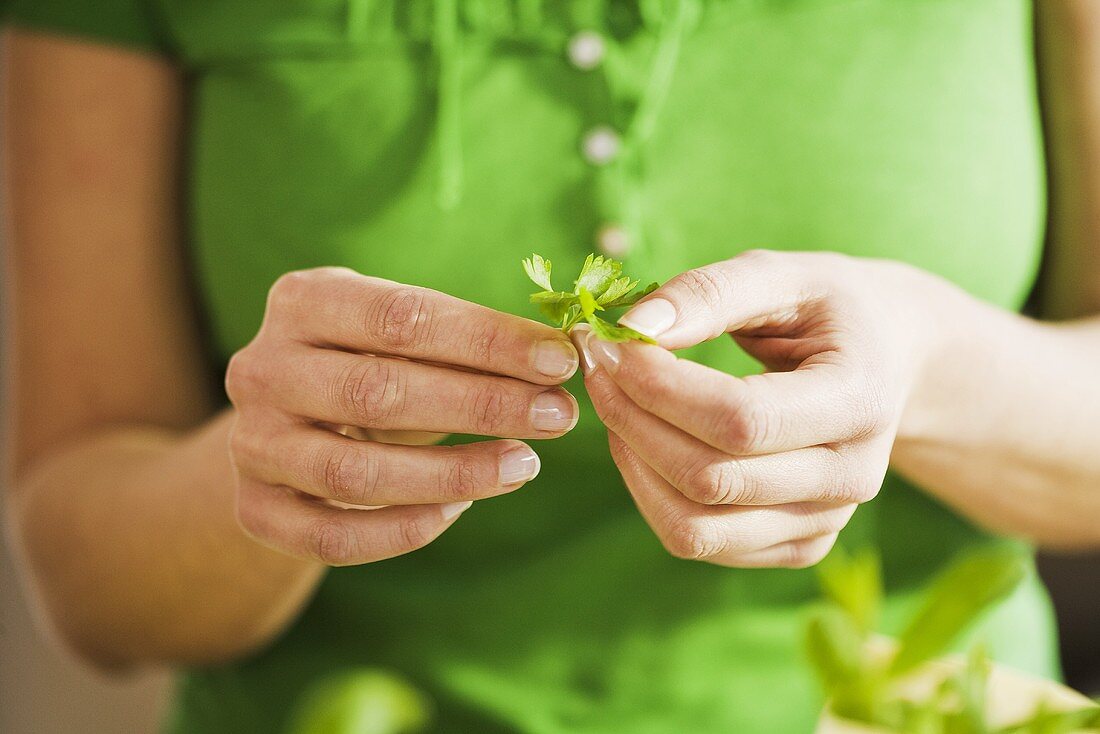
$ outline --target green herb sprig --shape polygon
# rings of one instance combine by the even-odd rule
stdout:
[[[598,337],[607,341],[622,342],[637,340],[653,344],[654,340],[628,327],[607,320],[596,314],[612,309],[629,307],[659,287],[655,282],[637,291],[638,281],[622,275],[622,264],[614,260],[593,254],[588,255],[574,284],[573,291],[555,291],[551,281],[551,262],[537,254],[522,261],[524,270],[530,279],[543,290],[530,296],[531,303],[536,304],[547,319],[567,333],[582,320],[589,324]]]

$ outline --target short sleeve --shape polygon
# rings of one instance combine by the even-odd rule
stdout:
[[[149,0],[0,0],[0,18],[6,24],[38,31],[54,33],[157,53],[166,52],[163,34],[155,21],[156,16]]]

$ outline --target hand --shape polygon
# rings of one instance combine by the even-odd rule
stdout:
[[[583,326],[572,335],[583,351],[587,389],[607,429],[612,454],[640,510],[668,550],[676,556],[736,567],[805,567],[824,558],[859,504],[875,497],[882,484],[901,412],[927,351],[927,329],[913,314],[920,302],[912,295],[938,281],[905,266],[826,253],[780,253],[756,251],[679,275],[639,303],[621,321],[669,349],[681,349],[726,333],[771,371],[741,379],[675,356],[665,349],[637,342],[621,344],[599,341]]]
[[[523,441],[495,440],[458,446],[398,445],[433,442],[445,433],[466,433],[509,438],[553,438],[570,430],[577,420],[577,401],[558,385],[575,373],[579,357],[566,337],[552,328],[425,289],[368,277],[338,267],[289,273],[272,286],[263,325],[252,342],[232,357],[225,383],[237,415],[229,446],[238,474],[238,518],[245,531],[261,542],[292,555],[332,565],[360,564],[403,554],[432,542],[474,500],[510,492],[537,475],[539,458]],[[357,433],[374,440],[358,441],[342,433]]]

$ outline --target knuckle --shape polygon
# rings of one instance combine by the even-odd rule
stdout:
[[[807,568],[813,565],[817,562],[812,556],[807,543],[795,541],[784,544],[779,550],[779,556],[776,562],[776,566],[783,568],[794,569],[800,569]]]
[[[693,518],[681,518],[672,522],[661,538],[663,545],[670,554],[677,558],[685,560],[705,560],[720,554],[722,543],[710,527],[705,523]]]
[[[385,292],[371,308],[367,318],[367,329],[375,335],[383,348],[399,353],[413,349],[429,341],[431,332],[431,314],[426,305],[425,291],[411,286],[398,286]]]
[[[757,498],[756,493],[742,464],[737,461],[725,461],[713,466],[711,474],[712,496],[716,501],[708,504],[745,505],[755,504]]]
[[[723,270],[713,267],[704,267],[687,271],[680,276],[680,283],[685,290],[711,310],[719,309],[724,300],[724,294],[729,290],[729,284]]]
[[[310,270],[296,270],[284,274],[275,280],[268,292],[268,303],[269,309],[276,310],[287,304],[297,303],[311,283],[317,276],[315,272]]]
[[[860,504],[871,500],[876,497],[881,486],[881,477],[875,474],[869,467],[864,465],[859,455],[848,456],[848,451],[843,448],[824,447],[833,453],[835,464],[831,472],[823,472],[831,475],[819,490],[819,500],[831,504]]]
[[[713,462],[709,461],[701,464],[687,464],[674,483],[691,500],[706,505],[724,505],[747,504],[744,489],[744,480],[743,471],[739,463],[734,461],[725,461]]]
[[[855,502],[860,490],[860,485],[850,467],[841,450],[828,447],[824,447],[824,451],[833,452],[827,456],[835,461],[832,466],[821,471],[821,484],[816,488],[815,497],[818,501],[830,504]]]
[[[745,251],[736,256],[734,259],[739,261],[762,265],[773,263],[784,256],[784,253],[780,253],[773,250],[769,250],[761,248],[755,248]]]
[[[418,549],[427,545],[433,539],[432,535],[424,525],[416,516],[399,519],[393,527],[395,546],[401,552],[405,552]]]
[[[362,470],[358,455],[348,447],[339,449],[323,451],[316,461],[316,476],[331,498],[351,504],[369,504],[373,488],[369,484]]]
[[[475,328],[467,341],[468,357],[474,363],[487,365],[499,363],[498,355],[505,346],[503,342],[503,333],[493,324],[482,324]]]
[[[856,497],[858,491],[854,482],[846,479],[840,479],[840,480],[828,482],[818,487],[816,491],[816,500],[828,504],[839,504],[850,503],[859,501]]]
[[[620,469],[625,466],[629,458],[628,453],[629,450],[626,443],[612,430],[608,430],[607,433],[609,452],[614,462]]]
[[[831,541],[827,543],[812,541],[793,541],[782,546],[780,557],[777,562],[778,566],[791,569],[805,569],[816,565],[823,560],[833,545]]]
[[[598,395],[598,399],[593,400],[594,407],[601,421],[605,426],[613,431],[619,431],[626,425],[629,414],[628,398],[622,393],[616,390],[609,389]]]
[[[349,267],[329,265],[330,266],[321,266],[307,269],[301,272],[305,273],[307,277],[316,280],[331,280],[343,278],[350,276],[361,278],[364,277]]]
[[[336,379],[333,399],[337,406],[364,426],[371,427],[384,422],[399,411],[403,402],[403,389],[399,377],[399,371],[382,359],[362,358],[350,361]]]
[[[231,357],[226,369],[224,384],[227,396],[233,404],[237,405],[262,387],[265,381],[265,372],[263,368],[262,360],[257,359],[254,354],[253,348],[245,347],[237,352]]]
[[[881,488],[881,478],[870,475],[862,475],[854,480],[851,484],[850,490],[848,494],[848,501],[857,504],[862,504],[870,501],[876,498]]]
[[[888,398],[890,389],[886,378],[877,371],[870,371],[870,373],[851,386],[847,401],[851,416],[853,438],[861,438],[879,434],[890,429],[897,417],[897,409]]]
[[[839,481],[831,485],[823,493],[825,502],[848,504],[846,503],[860,504],[870,501],[878,495],[879,484],[868,477],[856,475]]]
[[[480,387],[472,389],[469,400],[469,412],[472,418],[475,429],[480,433],[488,433],[499,421],[505,407],[505,400],[503,394],[499,391],[490,387]]]
[[[746,455],[755,453],[769,442],[771,438],[779,432],[778,417],[755,403],[740,401],[725,409],[718,411],[714,430],[719,439],[721,448],[734,455]]]
[[[230,431],[228,442],[229,453],[235,467],[239,469],[243,466],[251,466],[261,455],[261,443],[252,431],[242,426],[239,417],[237,422]]]
[[[475,432],[481,435],[488,435],[496,433],[498,429],[514,416],[518,416],[523,408],[528,407],[525,401],[522,409],[519,398],[495,385],[480,385],[470,389],[466,401],[465,410],[471,420]]]
[[[287,272],[277,278],[268,291],[268,307],[276,309],[286,306],[292,306],[300,302],[310,290],[320,283],[329,282],[337,278],[344,277],[355,272],[348,268],[335,266],[324,266],[320,267],[301,269]]]
[[[332,566],[337,566],[349,563],[353,557],[356,544],[351,530],[346,524],[335,518],[327,518],[314,524],[309,533],[309,554],[322,563]]]
[[[474,497],[485,483],[483,470],[480,464],[473,456],[462,454],[455,454],[448,465],[442,489],[449,498],[455,500],[464,500]]]
[[[788,517],[790,524],[787,537],[797,539],[808,539],[817,537],[831,529],[831,519],[828,512],[822,512],[820,504],[808,501],[787,504],[783,507]]]

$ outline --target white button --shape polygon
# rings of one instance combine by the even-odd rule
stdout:
[[[621,141],[618,134],[612,129],[604,125],[590,130],[585,136],[583,142],[583,152],[587,161],[594,165],[605,165],[614,159],[619,151]]]
[[[605,255],[615,258],[622,258],[630,252],[631,248],[630,238],[626,230],[618,225],[609,224],[600,228],[596,237],[599,250]]]
[[[605,52],[605,44],[602,36],[592,31],[580,31],[571,38],[568,44],[567,52],[570,62],[576,67],[582,70],[591,70],[598,66],[603,59]]]

